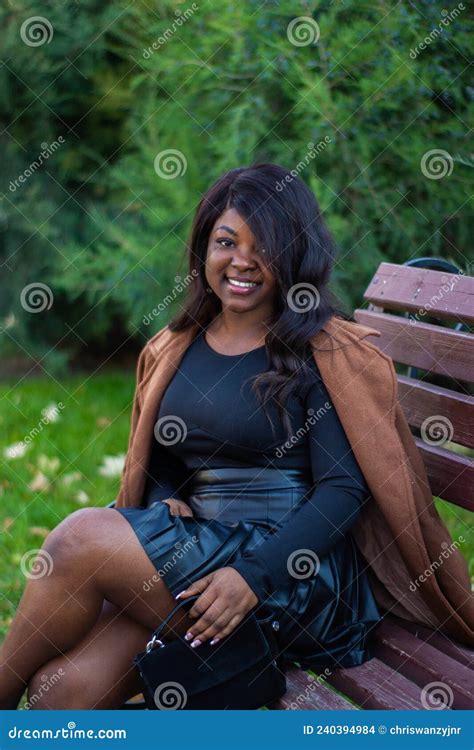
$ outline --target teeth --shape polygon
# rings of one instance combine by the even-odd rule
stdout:
[[[244,282],[238,281],[234,279],[227,278],[228,282],[232,285],[242,287],[252,287],[257,286],[257,282]]]

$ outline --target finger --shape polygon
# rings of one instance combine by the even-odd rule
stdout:
[[[232,617],[232,612],[228,607],[212,624],[200,633],[195,634],[194,640],[198,640],[202,643],[217,636],[228,624]],[[195,628],[195,624],[190,629],[194,634]]]
[[[205,631],[212,628],[217,620],[223,617],[225,610],[217,603],[217,599],[202,615],[196,622],[188,628],[188,632],[185,637],[191,643],[196,640],[203,642],[202,636]],[[191,638],[187,637],[191,633]],[[222,627],[216,630],[220,630]]]
[[[187,506],[180,506],[180,515],[183,516],[193,516],[193,513],[191,509]]]
[[[228,623],[218,632],[216,634],[213,639],[215,642],[216,640],[220,641],[228,635],[229,635],[234,631],[238,624],[242,621],[244,616],[243,614],[233,616]]]
[[[188,613],[192,619],[196,619],[196,622],[206,613],[209,608],[213,605],[217,598],[217,594],[213,590],[212,588],[207,588],[199,597],[194,603],[191,607]]]
[[[195,581],[187,588],[178,593],[175,598],[178,599],[182,599],[193,595],[202,593],[207,587],[210,583],[212,579],[212,574],[209,575]],[[193,606],[190,611],[191,612],[199,601],[199,598]],[[195,617],[198,613],[196,610],[194,614]]]

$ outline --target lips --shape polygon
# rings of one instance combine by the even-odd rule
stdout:
[[[258,281],[246,277],[236,276],[229,277],[228,275],[225,275],[225,279],[231,283],[240,284],[250,284],[253,286],[257,286],[261,285],[262,281]]]
[[[251,295],[256,289],[262,285],[262,282],[258,282],[242,277],[228,277],[227,274],[224,278],[227,288],[231,294],[238,295]]]

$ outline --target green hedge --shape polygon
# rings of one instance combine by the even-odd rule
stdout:
[[[341,251],[332,280],[348,309],[360,304],[363,291],[380,260],[399,262],[422,255],[444,256],[468,272],[469,249],[467,212],[473,170],[467,139],[474,91],[468,80],[469,36],[473,23],[462,3],[445,11],[441,3],[363,3],[352,1],[307,3],[242,1],[234,3],[47,1],[40,4],[18,0],[2,10],[1,41],[6,61],[0,72],[6,163],[1,214],[1,277],[0,318],[7,319],[1,345],[45,356],[45,367],[60,368],[73,353],[119,338],[141,342],[167,321],[180,301],[165,305],[148,327],[143,320],[176,286],[176,278],[187,275],[183,255],[193,213],[202,193],[224,170],[258,161],[273,161],[295,170],[314,190]],[[25,285],[42,282],[52,290],[53,304],[40,314],[25,311],[21,296]],[[39,14],[46,19],[44,44],[25,43],[29,19]],[[170,149],[176,152],[177,177],[168,180],[174,162],[162,157]],[[48,155],[38,169],[31,167],[45,148]],[[445,153],[432,162],[429,152],[440,149]]]

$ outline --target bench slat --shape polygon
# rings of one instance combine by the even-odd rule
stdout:
[[[382,262],[364,294],[365,299],[386,309],[400,310],[410,312],[417,316],[419,321],[428,316],[448,320],[467,323],[474,323],[474,278],[465,275]]]
[[[415,436],[415,442],[422,456],[427,473],[431,489],[435,495],[467,510],[474,511],[474,461],[469,458],[435,446],[429,445],[419,438]]]
[[[472,671],[438,650],[432,645],[418,639],[415,635],[392,623],[384,622],[377,628],[375,653],[383,662],[422,688],[431,683],[441,683],[440,689],[445,698],[447,704],[455,709],[469,710],[474,708],[474,681]]]
[[[451,441],[470,448],[474,448],[474,399],[469,395],[458,393],[442,387],[402,375],[398,375],[399,391],[399,400],[408,422],[413,427],[420,428],[428,416],[437,415],[449,420],[453,428]]]
[[[422,625],[404,620],[400,618],[390,615],[387,621],[392,621],[404,629],[412,633],[419,639],[431,644],[439,651],[449,656],[454,660],[474,671],[474,650],[467,647],[452,640],[439,631],[434,631]]]
[[[273,710],[359,710],[357,707],[329,688],[303,670],[296,668],[290,668],[287,672],[287,692],[282,698],[267,707]]]
[[[362,709],[404,710],[423,710],[427,707],[422,705],[420,688],[412,682],[392,669],[375,657],[360,666],[344,669],[339,669],[327,678],[331,684],[357,703]]]
[[[354,317],[357,322],[376,329],[382,333],[374,344],[396,361],[405,365],[414,366],[447,377],[474,382],[474,336],[431,324],[417,322],[411,323],[407,318],[359,309],[354,312]]]

